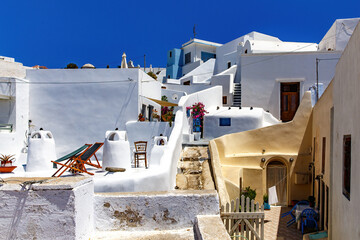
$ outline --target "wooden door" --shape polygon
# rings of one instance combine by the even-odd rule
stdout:
[[[291,121],[293,118],[296,112],[299,105],[299,92],[300,86],[299,88],[300,83],[281,83],[281,120],[284,122]]]

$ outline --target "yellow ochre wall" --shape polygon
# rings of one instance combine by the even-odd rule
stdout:
[[[315,169],[315,176],[322,174],[322,164],[323,142],[323,138],[326,137],[325,154],[325,170],[322,181],[324,181],[325,185],[329,187],[330,191],[330,155],[332,146],[331,145],[331,109],[333,106],[333,82],[331,82],[313,109],[313,116],[312,135],[313,147],[314,151],[313,153]],[[318,204],[318,196],[319,190],[318,185],[318,181],[315,181],[315,195],[316,201]],[[320,211],[324,211],[324,221],[326,218],[326,193],[324,201],[325,205],[321,207]],[[327,228],[324,223],[325,230]],[[330,215],[329,217],[329,224],[330,222]],[[329,209],[330,212],[330,205]]]
[[[262,203],[263,194],[266,193],[266,165],[273,160],[281,161],[287,166],[288,192],[288,204],[294,199],[298,200],[307,199],[311,192],[311,183],[307,184],[294,184],[295,180],[295,173],[302,173],[309,174],[308,166],[311,161],[312,115],[311,95],[310,92],[306,92],[297,111],[293,121],[258,129],[223,136],[210,141],[210,150],[212,157],[216,156],[213,161],[218,161],[221,166],[221,173],[214,177],[220,182],[225,182],[228,190],[220,189],[220,201],[227,201],[238,197],[238,195],[239,177],[243,178],[243,187],[249,186],[256,189],[257,193],[256,202]],[[289,162],[290,157],[294,159],[293,162]],[[265,162],[260,161],[265,157]]]

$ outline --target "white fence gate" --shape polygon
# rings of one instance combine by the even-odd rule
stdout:
[[[225,207],[221,205],[221,217],[224,223],[225,227],[229,234],[233,239],[240,240],[246,239],[247,240],[264,240],[264,220],[265,216],[264,211],[264,206],[259,206],[259,203],[254,204],[254,200],[251,200],[251,204],[249,198],[246,198],[246,206],[245,203],[245,197],[243,194],[241,197],[241,206],[238,197],[234,203],[233,199],[230,206],[228,202]]]

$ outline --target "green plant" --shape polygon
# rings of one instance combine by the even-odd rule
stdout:
[[[170,122],[169,123],[170,128],[172,125],[173,118],[174,116],[173,111],[174,113],[174,107],[170,107],[170,108],[166,106],[162,106],[161,109],[161,117],[162,121],[166,122]],[[164,94],[161,98],[162,101],[168,102],[168,99]]]
[[[242,194],[243,195],[245,196],[245,200],[248,196],[251,202],[252,199],[253,200],[255,200],[256,196],[256,189],[251,189],[249,185],[248,187],[246,187]]]
[[[11,166],[12,164],[15,160],[14,155],[7,155],[1,154],[0,160],[1,164],[1,166],[4,166],[9,163]]]
[[[264,203],[268,203],[268,196],[269,195],[265,194],[264,193],[263,198]]]
[[[66,68],[67,69],[78,69],[78,66],[74,63],[69,63]]]

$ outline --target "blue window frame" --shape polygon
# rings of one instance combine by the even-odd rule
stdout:
[[[219,121],[219,126],[231,126],[231,118],[220,118]]]

